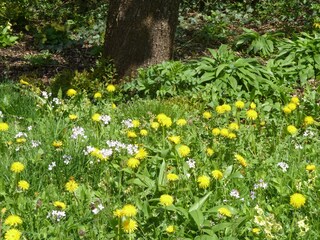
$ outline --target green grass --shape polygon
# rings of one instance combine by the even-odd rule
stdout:
[[[137,100],[130,103],[117,102],[117,108],[112,108],[113,95],[103,92],[101,100],[92,100],[79,91],[75,96],[63,99],[44,98],[38,89],[29,85],[1,84],[0,89],[0,122],[8,123],[9,131],[0,131],[0,179],[1,237],[12,229],[18,229],[24,239],[227,239],[316,239],[320,232],[318,201],[319,182],[318,178],[319,158],[319,118],[313,90],[301,97],[299,105],[289,115],[282,112],[283,104],[270,101],[256,102],[257,119],[249,120],[246,112],[253,106],[247,101],[243,109],[238,109],[230,102],[231,111],[219,114],[215,111],[218,103],[210,102],[211,109],[206,103],[191,102],[183,97],[165,100]],[[129,158],[139,158],[132,149],[145,149],[147,156],[139,159],[139,165],[134,169],[128,162]],[[305,196],[306,202],[300,201],[301,207],[296,209],[290,202],[290,198],[295,192]],[[21,217],[23,223],[12,227],[6,219],[13,214]],[[165,194],[173,196],[173,204],[169,206],[162,205],[159,198]],[[102,120],[93,122],[92,117],[95,113],[112,118],[106,125]],[[14,173],[11,168],[13,162],[21,162],[25,168],[19,173]],[[114,211],[122,209],[128,203],[135,207],[130,211],[123,209],[121,218],[114,216]],[[54,210],[64,211],[65,215],[59,222],[52,215]],[[129,219],[133,220],[131,234],[127,233],[123,226]],[[139,120],[139,126],[128,128],[125,121]],[[167,173],[174,173],[180,178],[172,183],[167,178]],[[161,126],[159,113],[167,114],[164,120],[170,127]],[[21,180],[27,181],[31,186],[24,190],[18,186]],[[66,185],[72,178],[77,184],[74,189],[66,189]],[[221,171],[222,179],[215,179],[212,174],[213,169]],[[168,136],[180,136],[180,143],[176,144],[169,140]],[[296,126],[297,132],[291,135],[286,128],[290,125]],[[54,205],[57,200],[66,204],[66,209],[60,209]],[[208,187],[205,182],[199,183],[199,176],[209,176]],[[315,121],[308,126],[305,122],[305,116],[312,116]],[[182,145],[187,145],[191,152],[178,153]],[[183,126],[176,125],[179,118],[186,118],[187,124]],[[75,127],[83,128],[83,135],[75,136]],[[203,111],[209,111],[213,117],[207,119],[203,118]],[[240,129],[232,130],[229,124],[235,121]],[[220,135],[212,135],[213,128],[220,128]],[[110,140],[117,141],[117,147],[106,144]],[[134,132],[138,137],[128,138],[128,131]],[[53,146],[53,141],[62,141],[61,147]],[[160,122],[159,129],[151,128],[154,122]],[[79,116],[76,120],[69,119],[70,113]],[[307,170],[308,165],[315,165],[316,170]],[[207,155],[207,148],[213,149],[213,155]],[[141,135],[142,128],[149,133],[145,136]],[[173,232],[166,231],[168,226],[173,226]],[[88,146],[92,147],[91,152],[86,154]],[[288,95],[286,104],[293,100]],[[227,216],[222,215],[223,207]]]

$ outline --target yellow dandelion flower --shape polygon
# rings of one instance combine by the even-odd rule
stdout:
[[[124,222],[123,220],[122,227],[125,233],[131,234],[132,233],[137,229],[138,225],[136,221],[132,219],[126,219]]]
[[[212,129],[212,133],[214,136],[218,136],[220,133],[221,132],[219,128],[214,128]]]
[[[287,107],[292,111],[294,111],[297,107],[298,106],[294,103],[292,102],[288,104]]]
[[[300,104],[300,101],[298,97],[295,96],[291,98],[290,102],[295,104],[298,105]]]
[[[71,193],[76,191],[77,190],[79,186],[77,182],[73,179],[70,179],[65,185],[65,189],[70,192],[71,192]]]
[[[181,137],[179,136],[170,136],[169,135],[168,140],[176,144],[180,144],[181,140]]]
[[[178,119],[176,123],[178,126],[185,126],[187,123],[188,122],[184,119]]]
[[[6,123],[2,122],[0,122],[0,132],[3,132],[8,131],[9,127],[10,126]]]
[[[94,95],[94,99],[101,99],[102,98],[102,94],[100,92],[96,92]]]
[[[205,189],[209,187],[210,183],[210,178],[208,176],[202,175],[203,176],[199,176],[197,180],[199,187]]]
[[[68,95],[66,96],[72,97],[76,95],[77,94],[76,90],[72,89],[69,89],[66,94]]]
[[[308,165],[306,166],[306,170],[311,172],[312,171],[316,170],[316,166],[313,164]]]
[[[311,116],[306,116],[304,119],[304,124],[307,125],[311,125],[315,123],[313,122],[315,122],[313,117]]]
[[[147,157],[148,155],[148,153],[146,149],[144,148],[139,148],[137,154],[136,152],[135,158],[139,159],[140,160],[141,160]]]
[[[134,169],[138,167],[140,165],[140,161],[136,158],[129,158],[127,162],[127,166],[130,168]]]
[[[78,116],[74,114],[69,114],[69,119],[73,121],[74,120],[78,119]]]
[[[231,110],[231,106],[228,104],[223,104],[222,107],[223,108],[225,112],[230,112]]]
[[[221,180],[223,177],[223,173],[219,170],[213,170],[211,174],[212,174],[213,178],[215,178],[217,180]]]
[[[172,233],[176,232],[175,231],[175,227],[172,225],[168,225],[170,226],[166,227],[166,232],[171,234]]]
[[[171,118],[162,113],[156,116],[157,120],[161,126],[170,127],[172,125],[172,121]]]
[[[4,238],[6,240],[20,240],[22,233],[18,230],[14,228],[13,228],[11,229],[10,229],[5,233]]]
[[[134,205],[130,204],[126,204],[122,209],[122,215],[127,217],[131,217],[136,216],[137,212],[137,208]]]
[[[320,22],[314,22],[313,26],[316,28],[319,28],[320,30]]]
[[[220,135],[226,137],[228,137],[229,133],[229,130],[226,128],[222,128],[220,131]]]
[[[141,129],[140,131],[140,135],[143,136],[147,136],[148,135],[148,131],[145,129]]]
[[[96,113],[92,115],[91,119],[95,122],[99,122],[101,119],[101,115],[97,113]]]
[[[256,109],[256,104],[253,102],[250,103],[250,108],[252,109]]]
[[[239,130],[239,126],[238,123],[234,122],[233,122],[229,124],[229,129],[233,131],[235,131]]]
[[[288,133],[292,134],[290,135],[295,135],[298,131],[296,127],[292,125],[289,125],[287,128]]]
[[[258,228],[253,228],[252,231],[253,234],[259,234],[261,230]]]
[[[53,147],[58,148],[62,147],[63,143],[63,142],[59,140],[55,140],[52,144]]]
[[[215,109],[218,114],[224,114],[226,110],[225,109],[223,106],[224,105],[220,105],[215,108]]]
[[[247,163],[243,156],[242,156],[239,154],[235,154],[235,158],[243,167],[247,167]]]
[[[182,146],[179,146],[177,150],[179,154],[181,157],[185,157],[189,155],[190,153],[190,149],[189,147],[185,145],[180,145]]]
[[[30,83],[22,79],[18,82],[20,82],[20,84],[29,86],[30,84]]]
[[[19,173],[23,171],[25,167],[21,162],[16,162],[12,163],[10,170],[15,173]]]
[[[21,225],[23,222],[21,218],[19,216],[15,215],[11,215],[7,217],[4,222],[5,225],[14,226]]]
[[[289,105],[287,105],[283,107],[282,110],[285,114],[289,114],[293,111],[287,106]]]
[[[232,133],[229,133],[227,137],[230,139],[234,139],[238,136],[236,134],[231,132]]]
[[[167,194],[164,194],[160,196],[160,203],[165,206],[169,206],[172,205],[174,200],[172,196]]]
[[[236,108],[241,109],[243,109],[245,105],[245,103],[243,101],[239,100],[235,102],[235,104]]]
[[[137,136],[137,134],[133,131],[127,131],[127,137],[130,138],[136,138]]]
[[[116,109],[117,107],[115,103],[112,103],[111,105],[112,109]]]
[[[218,209],[218,213],[222,215],[227,217],[231,217],[232,215],[231,211],[228,209],[224,207],[222,207]]]
[[[113,216],[118,217],[119,218],[123,216],[123,214],[122,209],[117,209],[113,212]]]
[[[173,173],[168,173],[166,177],[168,181],[175,181],[179,180],[179,176]]]
[[[300,208],[305,205],[306,200],[305,196],[299,193],[294,193],[294,194],[290,196],[290,204],[295,208]]]
[[[17,138],[16,141],[18,143],[25,143],[27,141],[26,138]]]
[[[54,206],[58,208],[63,210],[66,209],[66,204],[63,202],[59,201],[55,201],[53,204]]]
[[[151,124],[151,128],[155,129],[156,131],[159,127],[161,125],[157,122],[152,122]]]
[[[212,148],[208,148],[206,149],[206,153],[208,156],[212,156],[214,154],[214,150]]]
[[[253,109],[249,109],[246,113],[248,119],[252,120],[256,120],[258,116],[258,113],[254,110]]]
[[[27,181],[23,180],[21,180],[18,182],[18,186],[21,190],[25,191],[29,189],[30,185]]]
[[[107,90],[109,92],[114,92],[116,89],[115,85],[111,84],[107,85],[106,91]]]
[[[137,128],[138,127],[140,126],[140,121],[138,120],[132,120],[133,127]]]
[[[203,113],[203,118],[208,119],[212,118],[212,114],[210,112],[206,111]]]

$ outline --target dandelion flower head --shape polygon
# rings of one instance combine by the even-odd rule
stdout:
[[[138,167],[140,165],[140,161],[136,158],[129,158],[127,162],[127,166],[130,168],[134,169]]]
[[[206,111],[203,113],[203,118],[208,119],[209,119],[213,116],[212,115],[210,112]]]
[[[188,122],[184,119],[178,119],[176,123],[178,126],[185,126],[187,123]]]
[[[132,233],[137,229],[138,225],[136,221],[132,219],[126,219],[124,222],[123,220],[122,227],[125,233],[131,234]]]
[[[29,189],[30,185],[27,181],[23,180],[21,180],[18,182],[18,186],[21,190],[25,191]]]
[[[68,89],[66,95],[67,93],[67,96],[71,97],[76,95],[77,94],[76,90],[72,89]]]
[[[231,217],[232,215],[231,211],[228,209],[224,207],[222,207],[218,209],[218,213],[222,215],[227,217]]]
[[[172,121],[171,118],[162,113],[158,115],[157,116],[157,120],[161,126],[170,127],[172,125]]]
[[[167,194],[164,194],[160,196],[160,203],[165,206],[169,206],[172,205],[174,200],[172,196]]]
[[[173,225],[169,225],[166,229],[166,232],[168,233],[172,233],[176,230],[175,229]]]
[[[243,101],[239,100],[235,102],[235,104],[236,108],[241,109],[243,109],[245,105],[245,103]]]
[[[13,164],[12,162],[11,168],[10,168],[12,172],[17,173],[19,173],[23,171],[25,167],[21,162],[14,162]]]
[[[146,149],[144,148],[139,148],[137,154],[136,152],[135,158],[139,159],[140,160],[145,159],[148,155],[148,153]]]
[[[287,128],[288,133],[290,133],[292,135],[296,134],[298,130],[297,129],[295,126],[291,125],[290,124]]]
[[[180,144],[181,140],[181,137],[179,136],[170,136],[169,135],[168,140],[176,144]]]
[[[248,119],[252,120],[256,120],[258,116],[258,113],[254,110],[253,109],[249,109],[246,113]]]
[[[127,217],[131,217],[136,216],[137,212],[137,208],[134,205],[130,204],[126,204],[122,209],[122,215]]]
[[[203,175],[201,176],[199,176],[197,180],[198,184],[200,188],[205,189],[209,187],[210,183],[210,177]]]
[[[22,233],[18,230],[14,228],[10,229],[5,233],[4,238],[6,240],[19,240],[21,237]]]
[[[178,152],[180,156],[185,157],[189,155],[190,153],[190,149],[189,147],[185,145],[182,145],[178,147]]]
[[[71,192],[71,193],[76,191],[77,190],[79,186],[77,182],[73,179],[70,179],[65,185],[65,189],[70,192]]]
[[[59,201],[55,201],[53,204],[54,206],[58,208],[63,210],[66,209],[66,204],[63,202]]]
[[[6,226],[7,225],[11,226],[15,226],[19,225],[23,223],[22,219],[20,217],[16,215],[11,215],[7,217],[4,222]]]
[[[179,176],[176,174],[172,173],[168,173],[167,176],[166,175],[168,181],[175,181],[179,180]]]
[[[213,170],[211,174],[212,174],[213,178],[215,178],[217,180],[221,180],[223,177],[223,173],[219,170]]]
[[[300,208],[305,205],[306,200],[305,196],[299,193],[294,193],[294,194],[290,196],[290,204],[295,208]]]
[[[111,84],[108,84],[106,89],[107,89],[108,92],[114,92],[116,89],[115,85]]]
[[[6,123],[0,122],[0,132],[8,131],[9,127],[10,126]]]

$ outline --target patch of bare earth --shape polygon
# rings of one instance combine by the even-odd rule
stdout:
[[[71,47],[65,48],[59,52],[50,53],[50,58],[48,61],[44,61],[40,64],[32,64],[26,57],[41,55],[43,52],[35,47],[32,37],[28,36],[24,36],[24,38],[18,41],[18,43],[12,46],[4,48],[0,48],[0,81],[3,79],[18,81],[21,76],[26,76],[41,80],[45,83],[49,83],[54,76],[61,71],[66,69],[73,70],[81,70],[89,68],[93,66],[96,58],[90,52],[90,48],[80,45],[74,45]]]

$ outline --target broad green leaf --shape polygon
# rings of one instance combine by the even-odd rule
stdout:
[[[200,199],[189,208],[189,212],[196,211],[200,209],[208,198],[212,193],[212,191],[211,191],[209,192],[205,195],[205,196]]]
[[[203,213],[198,209],[199,210],[196,210],[189,212],[190,215],[195,222],[199,229],[201,229],[204,219]]]

